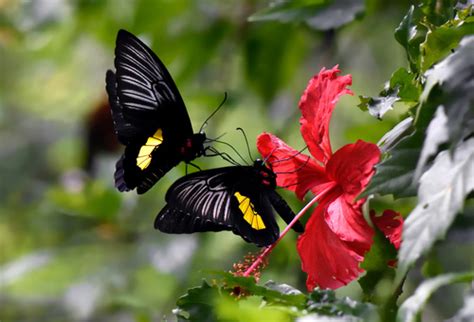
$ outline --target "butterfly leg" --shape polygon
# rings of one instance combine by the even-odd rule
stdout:
[[[188,164],[194,167],[200,171],[202,171],[202,169],[198,166],[190,162],[186,164],[186,168]],[[187,171],[187,168],[186,169]]]

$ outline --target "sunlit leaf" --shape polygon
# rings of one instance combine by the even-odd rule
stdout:
[[[403,241],[400,249],[399,258],[398,281],[402,278],[408,269],[416,260],[430,249],[435,241],[443,237],[454,219],[456,214],[462,210],[465,198],[474,188],[474,139],[471,138],[457,147],[452,157],[448,151],[444,151],[437,156],[431,168],[422,175],[418,192],[418,204],[404,223],[403,236]]]
[[[437,64],[430,70],[426,72],[426,83],[421,98],[422,101],[426,100],[432,89],[437,84],[441,84],[446,91],[453,91],[460,88],[471,87],[472,75],[473,77],[474,62],[472,58],[472,54],[474,51],[474,36],[470,36],[463,39],[456,51],[441,62]]]
[[[393,108],[394,103],[399,100],[398,93],[398,89],[389,89],[378,97],[369,97],[359,96],[361,103],[357,106],[363,110],[368,109],[369,113],[376,118],[381,119],[384,114]]]
[[[424,54],[421,57],[421,71],[425,71],[438,61],[455,49],[461,39],[465,36],[474,34],[474,20],[473,22],[459,23],[459,26],[448,26],[444,25],[440,27],[428,32],[426,36],[426,40],[420,45],[420,48]]]
[[[402,139],[408,134],[410,130],[413,131],[412,126],[413,121],[413,117],[408,117],[400,122],[382,137],[377,144],[383,153],[389,151]]]
[[[469,283],[474,279],[474,275],[473,271],[468,273],[457,273],[441,275],[437,277],[428,280],[424,282],[416,289],[415,294],[408,298],[401,306],[397,316],[397,321],[402,322],[412,322],[421,321],[421,314],[424,306],[432,294],[441,287],[447,285],[455,283],[463,283],[461,282]]]
[[[471,79],[474,79],[474,61],[471,56],[474,51],[474,35],[463,39],[455,52],[426,72],[427,77],[425,88],[422,94],[421,100],[426,101],[430,99],[432,95],[438,96],[437,98],[444,107],[448,120],[449,139],[451,147],[455,146],[459,142],[474,131],[474,84]],[[436,90],[442,93],[431,93]]]
[[[428,160],[428,158],[432,156],[437,152],[439,145],[447,141],[448,139],[448,122],[443,106],[439,106],[436,112],[435,116],[430,123],[426,131],[426,135],[418,162],[416,168],[415,173],[415,177],[417,180],[420,176],[425,165]]]
[[[409,102],[412,101],[417,102],[421,93],[421,87],[416,79],[416,75],[408,71],[404,68],[400,68],[392,74],[390,81],[390,88],[398,88],[398,96],[401,101]]]

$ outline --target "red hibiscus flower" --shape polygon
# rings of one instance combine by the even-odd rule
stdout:
[[[258,137],[257,146],[261,154],[273,168],[277,174],[277,184],[295,192],[299,199],[303,199],[309,190],[316,195],[318,204],[308,221],[304,232],[298,239],[297,248],[302,261],[302,268],[307,274],[307,288],[311,291],[315,286],[334,289],[345,285],[359,276],[363,271],[359,265],[372,244],[374,231],[364,218],[361,208],[366,199],[355,199],[364,190],[374,173],[374,165],[380,161],[380,152],[377,145],[360,140],[344,146],[333,154],[329,137],[329,125],[332,112],[340,96],[353,93],[347,88],[352,82],[351,75],[337,76],[340,71],[336,65],[332,70],[323,70],[311,79],[298,104],[302,114],[300,119],[301,133],[311,155],[306,155],[292,148],[272,134],[263,133]],[[386,212],[374,222],[391,241],[398,247],[400,242],[401,224],[399,215],[392,211]]]

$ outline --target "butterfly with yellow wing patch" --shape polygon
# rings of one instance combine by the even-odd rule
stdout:
[[[155,220],[155,228],[166,233],[187,233],[229,230],[240,236],[245,240],[261,247],[271,245],[279,236],[279,230],[272,208],[281,216],[286,223],[290,223],[295,216],[294,212],[275,190],[276,186],[276,174],[260,160],[256,160],[253,166],[233,166],[201,171],[187,175],[177,180],[168,190],[166,196],[167,205],[161,210]],[[292,228],[298,232],[303,232],[304,228],[298,221]]]
[[[146,192],[164,175],[171,169],[183,161],[188,163],[205,153],[204,143],[206,139],[205,133],[194,133],[184,102],[172,78],[164,65],[153,51],[134,35],[124,30],[120,30],[117,35],[115,53],[115,64],[116,72],[109,70],[106,75],[106,88],[109,98],[115,130],[119,140],[126,147],[124,153],[116,165],[115,178],[115,185],[119,191],[128,191],[136,188],[138,194]]]

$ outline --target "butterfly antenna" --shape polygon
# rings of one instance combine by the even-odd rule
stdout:
[[[294,158],[299,155],[308,148],[307,147],[306,145],[305,147],[298,151],[294,154],[286,158],[278,159],[272,162],[273,163],[275,163],[287,161],[292,159],[293,158]]]
[[[268,156],[264,158],[263,163],[267,163],[268,159],[272,156],[275,151],[276,151],[277,147],[276,147],[267,155]],[[271,167],[271,163],[269,163],[270,165]]]
[[[228,96],[226,91],[224,94],[224,97],[222,101],[219,105],[209,116],[204,122],[201,127],[199,131],[199,133],[203,133],[202,132],[207,125],[209,120],[213,117],[224,104],[226,101]]]
[[[215,155],[208,155],[211,156],[219,156],[224,160],[234,165],[235,166],[240,166],[240,164],[234,160],[231,156],[224,152],[219,152],[216,148],[212,147],[209,147],[209,150]]]
[[[214,142],[223,144],[231,148],[240,158],[246,165],[250,165],[248,163],[236,149],[230,144],[224,141],[216,140],[214,140]]]
[[[297,168],[292,171],[279,172],[275,172],[275,174],[289,174],[294,173],[300,170],[305,167],[310,159],[310,156],[307,156],[307,158],[305,162]]]
[[[242,128],[238,127],[237,129],[236,127],[236,130],[241,131],[244,137],[246,143],[248,154],[252,162],[254,160],[253,155],[252,157],[250,149],[248,139],[245,132]]]
[[[205,142],[208,143],[214,142],[218,140],[223,137],[223,136],[227,134],[225,131],[224,133],[220,135],[214,139],[206,137],[206,138]]]

